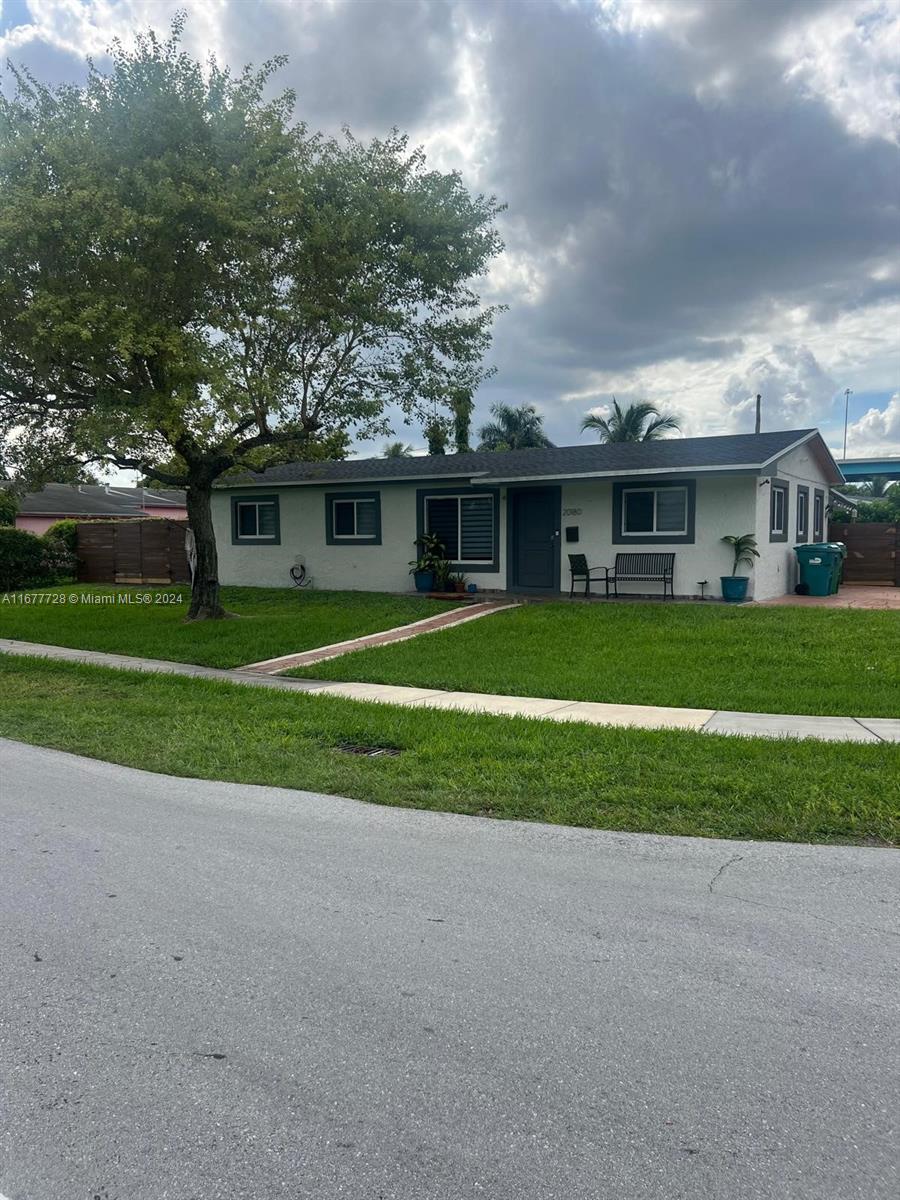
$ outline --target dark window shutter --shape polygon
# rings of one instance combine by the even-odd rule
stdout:
[[[479,561],[493,559],[494,502],[492,496],[461,498],[462,551],[461,556],[462,561]]]
[[[427,532],[438,537],[443,544],[445,556],[452,561],[459,557],[458,534],[459,499],[455,497],[429,497],[427,501]]]

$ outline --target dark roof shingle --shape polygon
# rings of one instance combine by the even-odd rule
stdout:
[[[693,438],[675,438],[648,442],[601,444],[552,448],[401,458],[377,458],[324,462],[301,462],[281,465],[265,471],[219,481],[218,487],[287,483],[362,483],[401,479],[478,478],[479,482],[505,481],[519,478],[588,476],[626,472],[757,467],[817,431],[806,429],[767,433]]]

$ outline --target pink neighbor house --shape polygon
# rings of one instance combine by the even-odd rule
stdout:
[[[50,483],[39,491],[25,494],[21,499],[15,526],[40,535],[58,520],[69,518],[76,519],[110,520],[146,517],[160,517],[175,520],[187,520],[187,511],[184,491],[172,489],[151,489],[140,487],[121,487],[110,485],[73,485]]]

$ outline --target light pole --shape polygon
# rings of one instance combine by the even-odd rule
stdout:
[[[846,460],[847,454],[847,435],[848,425],[849,399],[852,393],[851,389],[846,388],[844,393],[845,397],[845,417],[844,428],[843,451],[843,459]]]

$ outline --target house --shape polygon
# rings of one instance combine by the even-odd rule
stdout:
[[[410,589],[409,561],[415,557],[414,539],[426,531],[440,536],[455,569],[482,588],[549,595],[569,590],[568,553],[584,553],[591,565],[612,565],[618,551],[674,551],[674,595],[697,595],[699,581],[708,581],[707,595],[719,595],[719,577],[731,571],[732,553],[720,540],[724,534],[755,533],[761,554],[751,575],[751,595],[763,600],[792,590],[797,578],[793,544],[825,538],[829,488],[842,482],[842,475],[817,429],[768,433],[439,456],[286,464],[261,473],[222,480],[214,492],[213,507],[222,583],[268,586],[289,585],[291,568],[301,562],[317,588],[398,591]],[[658,584],[637,584],[622,591],[659,592]]]
[[[185,492],[181,490],[151,489],[140,487],[115,487],[111,485],[74,485],[51,483],[39,491],[24,494],[20,501],[15,526],[42,535],[52,524],[61,519],[102,520],[133,519],[143,517],[162,517],[182,521],[187,519]]]

